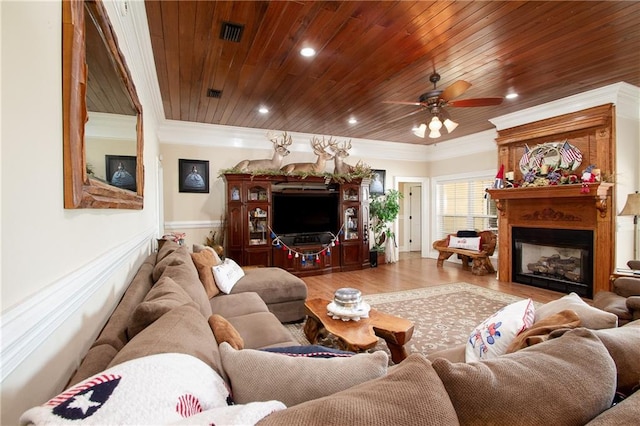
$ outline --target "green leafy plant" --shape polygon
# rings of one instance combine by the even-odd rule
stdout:
[[[396,220],[398,216],[400,207],[399,200],[403,199],[403,194],[396,190],[389,190],[383,195],[374,195],[369,207],[371,223],[374,239],[374,250],[380,251],[384,251],[384,244],[386,240],[394,235],[391,227],[392,222]]]

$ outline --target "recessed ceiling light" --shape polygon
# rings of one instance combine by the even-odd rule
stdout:
[[[260,107],[258,111],[263,114],[265,114],[269,112],[269,109],[263,106],[261,107]]]
[[[511,94],[507,94],[506,97],[508,99],[514,99],[518,97],[518,94],[516,93],[509,93]]]
[[[300,53],[302,56],[309,57],[315,56],[316,52],[315,49],[314,49],[310,47],[306,47],[302,49],[301,49]]]
[[[356,119],[352,117],[353,118],[349,118],[348,123],[351,124],[356,124],[357,122],[357,120]]]

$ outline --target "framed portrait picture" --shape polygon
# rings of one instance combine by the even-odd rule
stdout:
[[[205,160],[201,160],[179,159],[179,192],[192,193],[209,193],[209,161]]]
[[[109,155],[105,155],[105,177],[108,183],[119,188],[136,191],[136,166],[137,168],[136,156]]]
[[[372,175],[371,181],[369,187],[369,191],[371,195],[379,195],[384,194],[385,186],[384,187],[385,179],[385,170],[371,169]]]

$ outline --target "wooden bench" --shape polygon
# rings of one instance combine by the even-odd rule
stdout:
[[[443,239],[435,241],[432,245],[434,249],[438,250],[439,254],[437,261],[437,266],[442,267],[444,261],[454,254],[458,254],[462,261],[463,270],[470,270],[469,261],[472,260],[471,272],[475,275],[485,275],[489,273],[495,273],[495,270],[491,262],[490,257],[494,252],[497,241],[497,235],[491,231],[482,231],[477,234],[481,239],[481,250],[478,251],[474,250],[448,247],[450,237],[455,237],[455,234],[451,234]]]

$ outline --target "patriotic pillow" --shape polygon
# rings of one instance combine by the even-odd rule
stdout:
[[[465,358],[466,362],[478,361],[496,358],[506,353],[508,347],[518,334],[527,329],[533,324],[535,315],[535,308],[532,299],[525,299],[520,301],[513,303],[501,309],[485,320],[474,329],[471,333],[465,349]]]
[[[173,353],[165,353],[139,358],[116,365],[73,386],[44,404],[30,409],[23,413],[19,424],[163,424],[180,421],[207,410],[226,407],[232,403],[230,393],[222,378],[204,362],[190,355]]]
[[[451,236],[449,240],[448,247],[475,250],[479,251],[481,244],[481,237],[463,237],[463,238]]]
[[[236,263],[232,259],[226,258],[223,263],[212,267],[212,271],[214,276],[215,282],[220,291],[228,295],[239,279],[244,276],[244,270]]]

